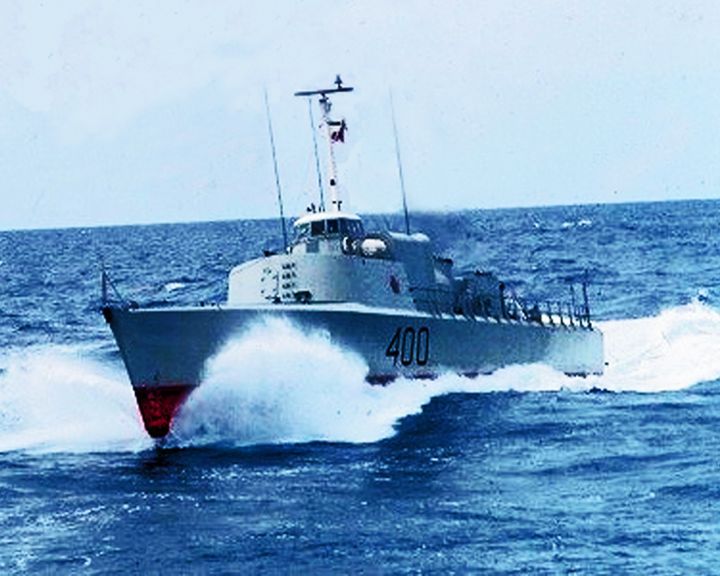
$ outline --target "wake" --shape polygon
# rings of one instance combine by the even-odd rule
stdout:
[[[514,366],[471,379],[448,373],[432,381],[398,380],[387,387],[371,386],[364,381],[367,368],[362,358],[335,345],[325,332],[305,332],[283,321],[261,323],[231,343],[207,363],[205,381],[190,397],[176,419],[169,446],[196,446],[220,443],[236,445],[318,441],[370,443],[393,435],[400,418],[419,412],[434,397],[449,393],[525,392],[570,390],[580,392],[595,388],[618,392],[656,393],[685,389],[702,382],[720,380],[720,312],[698,301],[669,309],[654,317],[604,322],[606,370],[604,375],[573,379],[542,365]],[[112,452],[145,450],[154,446],[143,430],[132,390],[121,364],[108,366],[81,349],[52,347],[5,352],[0,361],[0,453],[19,450],[37,452]]]
[[[602,377],[587,379],[591,385],[618,392],[626,391],[643,392],[664,392],[684,389],[703,382],[713,381],[720,378],[720,356],[717,352],[720,344],[720,312],[698,301],[666,310],[656,317],[605,322],[600,325],[605,337],[605,358],[608,365]]]

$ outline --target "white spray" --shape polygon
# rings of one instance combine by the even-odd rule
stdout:
[[[133,451],[140,450],[152,445],[145,434],[137,412],[132,391],[123,373],[88,358],[80,351],[65,347],[35,348],[13,352],[2,357],[3,371],[0,375],[0,452],[19,450],[46,452]]]

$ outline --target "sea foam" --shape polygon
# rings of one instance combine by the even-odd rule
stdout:
[[[600,327],[604,334],[607,367],[604,376],[587,379],[592,385],[613,391],[660,392],[684,389],[699,383],[720,378],[720,356],[716,353],[720,348],[720,312],[698,300],[686,305],[667,309],[655,317],[601,322]]]
[[[119,367],[110,367],[87,356],[87,350],[68,347],[46,347],[12,351],[3,356],[0,377],[0,452],[23,450],[45,452],[137,451],[152,445],[143,430],[131,388]]]

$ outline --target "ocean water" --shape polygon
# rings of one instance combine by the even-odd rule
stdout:
[[[145,435],[117,349],[100,314],[100,270],[104,262],[124,297],[142,302],[183,304],[223,300],[229,267],[281,243],[277,221],[239,221],[196,224],[6,232],[0,238],[0,573],[97,574],[209,574],[268,573],[707,574],[720,572],[720,251],[717,230],[720,201],[565,207],[414,215],[412,228],[425,231],[458,266],[497,270],[518,294],[565,300],[571,284],[588,275],[594,320],[605,333],[607,369],[603,377],[569,378],[542,365],[513,367],[472,379],[446,374],[433,381],[399,381],[385,388],[365,385],[363,360],[326,339],[280,323],[261,326],[227,347],[210,362],[207,379],[178,416],[174,437],[160,448]],[[399,216],[367,217],[365,226],[403,228]]]

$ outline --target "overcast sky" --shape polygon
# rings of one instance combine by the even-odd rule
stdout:
[[[389,90],[393,91],[409,205],[418,209],[456,209],[717,197],[720,187],[720,2],[504,0],[490,1],[245,2],[229,1],[0,1],[0,225],[2,229],[253,218],[276,214],[276,196],[262,90],[268,91],[288,213],[297,214],[317,195],[307,106],[293,91],[328,86],[338,72],[357,92],[337,97],[334,110],[348,120],[348,138],[337,155],[346,206],[360,212],[395,212],[401,207],[391,121]]]

